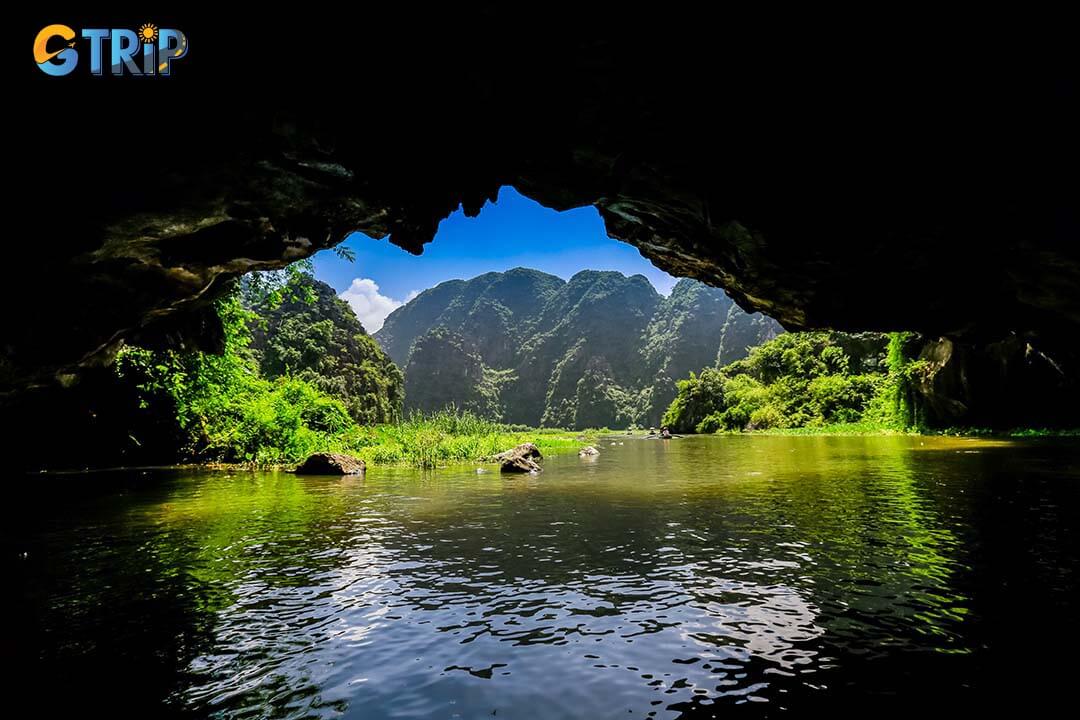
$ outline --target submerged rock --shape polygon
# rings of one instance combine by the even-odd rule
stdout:
[[[579,457],[590,456],[594,456],[599,454],[599,450],[592,446],[586,446],[579,450]]]
[[[359,475],[365,472],[366,466],[363,460],[348,455],[336,453],[315,453],[310,456],[299,466],[295,470],[295,474],[312,475]]]
[[[502,472],[513,472],[520,473],[539,472],[541,468],[537,461],[542,459],[542,454],[534,443],[522,443],[514,448],[494,456],[494,460],[500,463]]]

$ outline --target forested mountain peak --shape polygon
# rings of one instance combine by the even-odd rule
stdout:
[[[436,410],[451,402],[510,422],[565,426],[655,424],[675,394],[675,380],[715,363],[724,347],[737,354],[759,334],[760,342],[780,332],[779,325],[765,317],[744,314],[723,291],[686,278],[678,282],[668,298],[659,294],[643,274],[628,276],[616,271],[582,270],[567,280],[526,267],[440,283],[394,311],[374,337],[407,375],[405,409]]]
[[[354,420],[366,424],[393,421],[401,417],[404,380],[400,370],[364,328],[349,305],[339,298],[332,287],[307,275],[298,275],[291,280],[284,293],[260,293],[246,291],[246,305],[255,315],[250,323],[252,352],[264,377],[271,379],[288,375],[299,378],[341,400]]]

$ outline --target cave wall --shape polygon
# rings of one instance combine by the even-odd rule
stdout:
[[[917,356],[926,366],[918,372],[914,386],[919,416],[915,419],[931,428],[1036,428],[1075,427],[1078,419],[1077,408],[1080,404],[1080,391],[1075,374],[1071,374],[1050,357],[1014,336],[999,341],[982,344],[964,343],[944,337],[922,340]]]
[[[4,253],[18,276],[6,289],[0,360],[0,395],[77,381],[83,368],[106,364],[123,341],[212,349],[221,336],[206,308],[231,278],[253,269],[280,267],[361,231],[419,254],[443,218],[460,206],[472,215],[506,183],[551,208],[597,206],[612,237],[631,243],[667,272],[723,286],[743,309],[769,313],[788,329],[913,330],[974,348],[1011,339],[1049,358],[1068,377],[1076,376],[1080,275],[1076,180],[1078,102],[1075,76],[1066,75],[1067,45],[1053,41],[1054,22],[1027,28],[1013,19],[999,28],[912,17],[850,33],[821,13],[812,22],[762,23],[728,13],[647,13],[555,5],[508,8],[403,10],[363,8],[284,16],[185,12],[157,19],[188,32],[192,48],[170,78],[46,77],[28,59],[16,85],[29,112],[14,114],[9,139],[28,151],[11,153],[15,195],[7,210],[17,234]],[[129,17],[64,18],[73,26],[131,25]],[[237,30],[271,47],[251,57],[237,41]],[[42,23],[31,17],[16,27],[30,38]]]

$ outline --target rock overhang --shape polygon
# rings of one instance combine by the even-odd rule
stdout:
[[[118,343],[131,339],[213,347],[215,334],[208,305],[232,279],[249,270],[278,267],[362,232],[420,253],[444,217],[460,206],[472,215],[505,184],[552,208],[596,206],[611,236],[630,243],[666,271],[723,286],[744,309],[765,311],[791,329],[826,326],[850,330],[911,329],[981,342],[1016,336],[1064,357],[1074,355],[1080,311],[1077,201],[1061,171],[1076,158],[1076,81],[1061,82],[1044,54],[971,66],[970,54],[987,48],[952,34],[930,39],[915,58],[898,44],[855,42],[848,55],[820,38],[750,33],[716,42],[707,25],[674,18],[660,25],[623,20],[596,31],[599,10],[568,30],[566,15],[555,7],[540,16],[526,9],[435,14],[413,19],[389,9],[357,14],[361,26],[394,29],[345,48],[321,42],[326,18],[252,19],[253,36],[292,38],[292,52],[265,57],[259,69],[240,78],[223,71],[232,48],[206,23],[192,23],[190,55],[166,85],[67,84],[62,92],[65,103],[170,107],[151,123],[122,124],[106,113],[73,122],[61,112],[16,120],[18,136],[39,152],[22,173],[27,191],[11,210],[34,239],[15,248],[15,262],[44,268],[65,294],[44,298],[33,318],[6,312],[3,379],[6,391],[108,360]],[[46,107],[58,97],[51,78],[26,78],[29,95]],[[62,181],[77,164],[86,182]],[[43,321],[60,331],[47,337],[36,330]]]

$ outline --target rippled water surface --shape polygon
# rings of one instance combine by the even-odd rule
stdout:
[[[283,473],[160,471],[17,478],[5,528],[7,574],[15,600],[4,652],[20,669],[8,673],[9,698],[39,717],[65,706],[155,717],[555,718],[799,716],[801,711],[875,711],[1051,706],[1072,692],[1080,607],[1080,444],[1067,440],[1013,442],[901,437],[841,438],[735,436],[653,441],[614,436],[603,441],[599,458],[551,457],[539,477],[505,477],[466,466],[429,473],[375,468],[364,479],[302,478]]]

